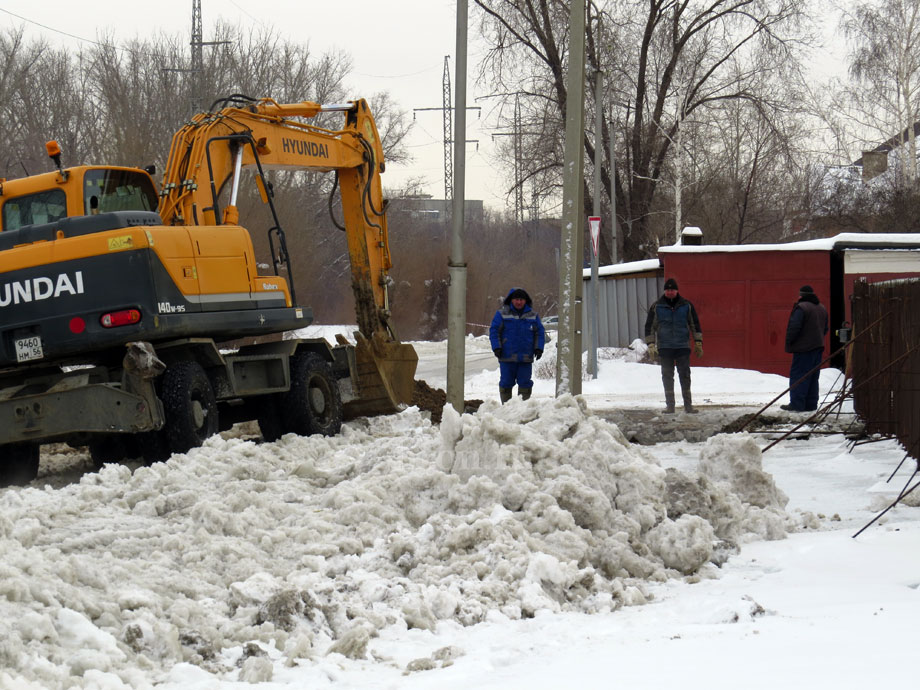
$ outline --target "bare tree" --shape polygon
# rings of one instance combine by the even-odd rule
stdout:
[[[676,176],[672,168],[684,157],[691,165],[684,175],[685,223],[704,228],[707,243],[725,243],[770,242],[777,241],[809,223],[811,203],[807,193],[809,176],[813,167],[806,150],[810,135],[797,106],[782,107],[778,105],[766,111],[760,102],[743,99],[733,99],[720,102],[709,108],[702,125],[693,120],[685,121],[680,150],[675,146],[670,162],[663,170],[662,181],[671,182]],[[774,84],[774,92],[782,102],[796,103],[795,95],[782,84]]]
[[[906,184],[914,184],[917,179],[917,147],[914,125],[920,118],[920,0],[875,0],[871,2],[860,2],[844,15],[843,28],[852,43],[850,53],[850,73],[853,80],[852,88],[848,90],[850,110],[864,129],[875,134],[877,141],[885,141],[896,135],[907,150],[899,158],[901,173]]]
[[[590,5],[586,39],[588,64],[602,70],[608,78],[607,99],[614,113],[612,129],[605,123],[603,135],[596,138],[590,130],[585,137],[586,161],[594,161],[594,141],[603,142],[605,157],[601,172],[605,193],[610,186],[609,140],[613,135],[617,153],[616,194],[623,258],[636,259],[652,254],[663,231],[656,225],[658,187],[682,125],[691,118],[704,123],[714,104],[737,99],[761,103],[766,112],[772,107],[770,94],[758,90],[764,72],[794,69],[796,43],[805,36],[802,28],[807,3],[797,0],[661,0],[611,0]],[[558,0],[475,0],[481,15],[482,32],[491,47],[481,74],[497,91],[528,93],[529,122],[539,135],[529,138],[535,170],[554,170],[558,180],[561,165],[560,144],[566,101],[565,73],[568,41],[568,3]],[[592,189],[585,189],[586,214],[593,204]],[[708,126],[718,127],[717,120],[708,120]]]
[[[67,165],[89,163],[139,166],[153,164],[163,170],[173,134],[195,111],[207,109],[220,98],[233,94],[273,98],[280,102],[314,101],[328,103],[363,97],[371,102],[388,162],[409,160],[406,138],[412,122],[387,93],[353,94],[347,84],[352,59],[341,50],[314,56],[307,45],[292,44],[267,31],[245,33],[238,28],[218,23],[210,34],[218,45],[205,50],[201,72],[192,72],[186,37],[160,36],[119,45],[106,36],[83,51],[54,50],[46,41],[26,41],[22,29],[0,32],[0,55],[5,63],[0,75],[0,151],[0,177],[13,177],[50,170],[43,143],[51,137],[61,140]],[[288,230],[287,239],[299,295],[309,295],[311,306],[326,319],[335,319],[350,309],[351,292],[345,239],[329,215],[336,173],[280,171],[269,171],[280,224]],[[268,261],[267,230],[276,222],[251,188],[244,187],[239,204],[243,223],[250,229],[260,262]],[[342,125],[342,113],[327,113],[312,122],[336,130]]]
[[[92,150],[99,137],[98,121],[93,103],[85,98],[81,90],[85,82],[80,67],[82,55],[73,56],[65,50],[52,48],[46,41],[26,41],[22,29],[11,29],[0,34],[0,54],[4,67],[0,72],[0,115],[3,125],[0,129],[0,147],[4,154],[0,159],[0,177],[14,177],[48,171],[52,168],[45,154],[44,142],[55,137],[61,142],[68,160],[77,160]]]

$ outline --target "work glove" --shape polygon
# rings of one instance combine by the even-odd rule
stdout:
[[[497,348],[493,350],[495,357],[500,359],[501,357],[501,349],[499,348]]]
[[[543,349],[536,349],[534,353],[534,356],[536,360],[538,360],[542,357],[543,353]]]
[[[694,350],[698,358],[701,358],[703,355],[703,349],[701,341],[695,341],[694,346]]]
[[[656,343],[648,343],[648,355],[651,360],[656,360],[658,357],[658,349]]]

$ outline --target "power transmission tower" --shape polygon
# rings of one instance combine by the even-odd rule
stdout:
[[[201,0],[193,0],[192,17],[192,25],[190,46],[191,50],[191,68],[194,91],[191,99],[192,113],[203,109],[202,99],[203,45],[203,35],[201,5]]]
[[[539,220],[539,215],[540,199],[537,187],[536,178],[533,181],[531,196],[532,195],[530,219],[533,223]]]
[[[205,108],[202,100],[204,92],[203,46],[207,46],[229,44],[229,41],[203,41],[203,28],[201,4],[201,0],[192,0],[192,25],[190,46],[191,50],[190,68],[166,68],[162,71],[189,73],[193,75],[191,79],[191,88],[189,96],[189,108],[191,116]]]
[[[203,41],[201,0],[192,0],[192,25],[190,46],[191,50],[190,68],[165,68],[161,71],[187,73],[193,75],[190,80],[189,98],[189,112],[190,116],[204,109],[204,104],[202,100],[204,92],[203,63],[203,46],[229,44],[229,41]]]
[[[522,119],[519,93],[515,94],[514,112],[511,132],[498,133],[492,134],[493,138],[501,136],[513,136],[514,166],[514,188],[515,210],[515,223],[522,226],[524,222],[524,192],[523,188],[524,180],[523,139]]]
[[[191,41],[191,70],[200,76],[203,66],[203,57],[202,48],[204,44],[203,39],[203,35],[201,5],[201,0],[193,0]]]
[[[445,200],[449,202],[453,199],[453,176],[452,147],[453,137],[451,97],[451,87],[449,69],[449,56],[445,56],[442,87],[443,126],[444,142],[444,174]]]
[[[417,111],[443,111],[444,178],[445,201],[451,202],[453,198],[453,127],[451,87],[449,68],[449,56],[445,56],[442,86],[442,107],[413,108],[413,119]],[[479,106],[469,106],[465,109],[481,111]],[[478,140],[463,139],[465,143],[474,143],[478,144]]]
[[[515,101],[513,131],[514,137],[515,173],[515,215],[517,223],[523,225],[524,220],[523,163],[522,128],[520,102],[519,95],[515,95]]]

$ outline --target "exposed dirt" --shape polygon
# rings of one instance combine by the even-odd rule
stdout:
[[[446,392],[441,389],[432,388],[424,380],[416,380],[412,403],[421,410],[430,412],[432,424],[440,424],[443,408],[447,401]],[[483,402],[482,400],[464,400],[464,412],[468,413],[475,412]]]
[[[863,433],[862,425],[855,420],[852,414],[825,416],[797,428],[807,418],[802,415],[785,413],[760,414],[755,416],[756,408],[714,405],[698,405],[699,414],[687,414],[679,410],[676,414],[665,414],[657,410],[632,408],[597,410],[596,414],[616,424],[629,441],[643,445],[653,445],[657,443],[684,441],[696,443],[704,441],[717,434],[745,432],[753,434],[763,434],[773,438],[788,437],[792,439],[806,438],[812,433],[840,433],[854,439]]]

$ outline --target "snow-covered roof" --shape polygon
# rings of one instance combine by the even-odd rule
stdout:
[[[832,237],[811,240],[770,244],[718,245],[672,245],[659,247],[659,254],[676,253],[718,253],[770,251],[828,251],[847,248],[878,249],[900,248],[910,250],[920,250],[920,233],[842,233]],[[598,267],[599,277],[637,273],[657,270],[663,265],[657,258]],[[591,269],[583,269],[583,278],[591,279]]]
[[[871,248],[884,248],[899,247],[920,249],[920,233],[842,233],[832,237],[811,240],[771,244],[719,245],[674,245],[659,247],[659,254],[678,253],[751,252],[760,251],[827,251],[850,247]]]
[[[636,273],[658,270],[661,266],[660,259],[650,259],[616,264],[599,267],[598,272],[599,277]],[[591,278],[591,269],[583,269],[583,278]]]

